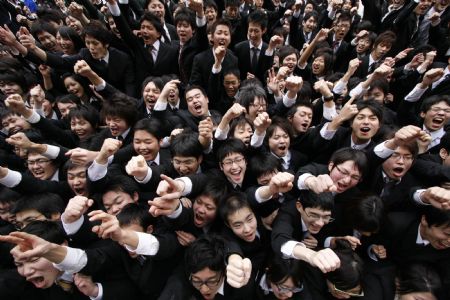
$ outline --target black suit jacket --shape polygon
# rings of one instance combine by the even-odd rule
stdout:
[[[47,52],[47,60],[46,62],[49,66],[73,72],[73,67],[78,60],[85,60],[94,71],[107,82],[111,84],[123,92],[131,96],[135,95],[136,88],[135,87],[135,71],[130,57],[125,53],[114,48],[110,47],[109,50],[109,58],[107,67],[98,60],[93,58],[88,49],[86,48],[81,49],[79,53],[75,55],[63,57],[57,55],[49,52]]]
[[[238,63],[241,77],[241,81],[247,78],[247,73],[251,73],[255,75],[261,82],[265,82],[264,76],[267,70],[271,68],[273,61],[273,56],[267,56],[265,53],[268,47],[267,43],[263,42],[261,50],[259,53],[257,68],[256,70],[252,70],[251,65],[251,60],[252,54],[250,48],[250,42],[246,40],[239,43],[235,45],[234,50],[235,55],[238,59]]]
[[[194,58],[191,76],[190,79],[190,84],[202,86],[208,92],[208,80],[212,71],[212,67],[214,64],[215,59],[213,54],[213,50],[214,49],[210,48],[196,55]],[[225,73],[225,71],[231,69],[238,69],[238,61],[237,57],[233,54],[231,50],[227,50],[227,51],[222,63],[222,69]],[[223,80],[223,78],[220,79]]]

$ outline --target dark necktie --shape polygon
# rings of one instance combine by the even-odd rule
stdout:
[[[123,142],[124,139],[123,136],[120,135],[116,137],[116,139]]]
[[[256,73],[258,64],[258,53],[259,49],[255,47],[254,47],[251,49],[252,51],[251,68],[254,75]]]
[[[334,41],[332,45],[333,49],[333,51],[336,55],[337,50],[338,52],[339,46],[339,41]]]
[[[108,63],[103,59],[101,59],[100,58],[99,63],[103,68],[107,68],[108,67]]]
[[[153,66],[155,62],[153,58],[153,54],[152,51],[154,50],[154,46],[152,45],[148,45],[147,48],[148,51],[150,56],[150,60],[152,64]]]
[[[383,187],[383,189],[380,196],[382,197],[387,196],[391,193],[394,188],[398,183],[398,181],[388,179],[388,182],[385,183]]]
[[[147,162],[148,166],[153,167],[158,166],[158,164],[154,161],[150,161],[152,162]]]

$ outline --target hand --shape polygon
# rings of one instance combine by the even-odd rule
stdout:
[[[219,45],[214,51],[216,57],[216,61],[217,63],[222,62],[226,54],[226,48],[227,47]]]
[[[145,159],[142,155],[138,155],[140,156],[135,156],[130,159],[125,168],[126,171],[128,175],[133,176],[140,181],[144,180],[144,179],[147,175],[149,167]]]
[[[74,283],[80,292],[89,297],[96,298],[98,295],[99,289],[97,285],[92,281],[92,277],[91,276],[87,276],[80,273],[78,273],[74,275]]]
[[[183,128],[176,128],[171,131],[169,141],[170,139],[170,143],[172,143],[172,142],[177,136],[183,132]]]
[[[0,41],[4,44],[9,46],[13,46],[17,41],[17,40],[14,34],[5,23],[4,27],[1,27],[0,25]]]
[[[89,77],[93,75],[94,74],[96,74],[86,62],[87,61],[82,60],[78,60],[74,66],[74,73],[78,74],[84,77]]]
[[[159,184],[156,191],[159,196],[163,196],[167,194],[172,194],[170,193],[178,192],[181,194],[184,190],[184,182],[180,180],[175,180],[165,175],[161,175],[161,179],[162,179]]]
[[[353,59],[349,62],[348,72],[352,72],[354,73],[358,68],[361,63],[361,61],[357,58]]]
[[[35,235],[22,232],[12,232],[8,235],[0,236],[0,241],[10,243],[18,245],[10,251],[11,253],[16,260],[20,261],[29,259],[33,257],[42,257],[50,251],[52,247],[51,243]]]
[[[254,79],[255,77],[255,75],[249,72],[247,72],[246,80],[247,79]]]
[[[116,139],[110,138],[108,138],[104,140],[103,144],[99,153],[98,156],[99,157],[107,160],[107,158],[113,155],[119,150],[122,145],[122,141]]]
[[[76,196],[72,198],[71,198],[68,203],[64,212],[61,216],[62,220],[65,224],[69,224],[73,223],[81,218],[88,210],[93,204],[94,202],[93,200],[83,196]]]
[[[450,191],[446,189],[439,187],[435,186],[437,187],[431,187],[421,194],[421,199],[426,203],[428,203],[437,208],[443,210],[450,210]]]
[[[407,55],[415,48],[407,48],[397,54],[394,59],[396,62],[401,60],[407,57]]]
[[[269,43],[269,49],[275,49],[281,46],[282,44],[282,39],[281,37],[277,35],[273,35],[270,40]]]
[[[45,93],[40,85],[39,84],[35,86],[30,90],[30,99],[32,103],[33,101],[33,106],[35,109],[39,109],[42,108],[42,105],[45,100]]]
[[[303,85],[303,81],[302,77],[298,76],[290,76],[286,79],[285,84],[286,89],[292,93],[296,94],[299,92]]]
[[[372,245],[371,251],[380,259],[385,259],[387,256],[386,250],[384,246],[382,245]]]
[[[279,193],[285,193],[289,191],[293,188],[293,185],[294,175],[288,172],[280,172],[272,176],[272,177],[269,183],[269,187],[272,194],[273,195]]]
[[[289,73],[289,68],[287,66],[283,66],[278,69],[277,77],[276,75],[277,80],[284,80],[286,78],[288,71]]]
[[[343,0],[332,0],[331,3],[332,9],[335,11],[341,8],[343,4]]]
[[[438,51],[430,51],[425,54],[425,62],[429,65],[430,65],[433,63],[435,56],[436,58],[437,52]]]
[[[350,243],[352,250],[355,250],[359,245],[360,247],[361,243],[359,239],[353,236],[344,236],[339,238],[342,239],[346,240]]]
[[[168,193],[163,196],[154,198],[154,199],[147,202],[150,206],[149,212],[152,216],[156,217],[161,216],[167,216],[175,212],[178,208],[180,204],[180,200],[181,194],[180,192],[171,192],[173,193]]]
[[[315,252],[309,257],[308,262],[308,263],[313,266],[318,268],[324,273],[330,272],[335,270],[339,268],[340,266],[340,260],[333,250],[332,250],[328,248]]]
[[[435,69],[431,69],[426,72],[422,80],[422,86],[427,87],[441,78],[444,74],[444,69],[440,68],[433,68]]]
[[[199,122],[198,129],[199,135],[198,139],[199,141],[202,145],[204,149],[208,149],[210,146],[213,139],[213,131],[214,125],[210,117],[207,117],[207,118]]]
[[[319,194],[325,192],[336,192],[337,188],[330,176],[327,174],[323,174],[316,177],[314,176],[307,177],[304,182],[306,187],[310,190],[317,194]]]
[[[419,154],[425,153],[428,149],[428,148],[431,143],[432,139],[431,135],[425,132],[417,138],[417,142],[419,150]]]
[[[228,119],[230,121],[238,117],[243,114],[245,114],[246,110],[243,106],[237,103],[234,103],[227,111],[224,116],[224,118]]]
[[[316,81],[313,86],[314,90],[318,92],[324,96],[333,95],[326,81],[322,79],[317,81]]]
[[[71,2],[68,8],[68,10],[70,14],[71,15],[77,18],[78,18],[82,17],[83,13],[83,7],[77,3],[75,2]]]
[[[430,17],[429,15],[428,20],[430,20],[432,24],[440,23],[440,16],[439,12],[434,12]]]
[[[356,36],[357,39],[360,39],[365,36],[369,34],[369,31],[365,30],[361,30],[361,32],[360,30]]]
[[[65,155],[69,157],[72,163],[79,166],[85,166],[92,162],[96,157],[98,154],[97,152],[91,151],[81,148],[76,148],[68,151]]]
[[[324,28],[322,28],[317,34],[314,39],[315,42],[321,42],[325,40],[328,36],[330,29]]]
[[[170,93],[178,89],[178,85],[180,84],[180,80],[170,80],[170,81],[166,83],[160,95],[158,100],[160,99],[164,101],[167,101],[167,97],[168,98]]]
[[[375,69],[375,70],[372,76],[375,76],[375,78],[384,78],[394,70],[389,66],[383,63],[382,65]]]
[[[6,106],[7,107],[13,112],[23,115],[25,114],[27,109],[25,103],[22,98],[19,94],[12,94],[7,97],[4,102]]]
[[[196,237],[193,235],[187,232],[181,231],[175,231],[178,240],[181,245],[185,247],[189,246],[190,244],[196,240]]]
[[[318,243],[317,239],[312,236],[313,235],[308,234],[306,238],[304,238],[301,242],[308,248],[313,249],[317,247]]]
[[[23,132],[19,132],[15,134],[6,139],[6,142],[9,144],[22,149],[27,150],[31,148],[33,144]]]
[[[421,53],[419,53],[414,56],[409,64],[412,69],[416,69],[419,65],[423,63],[425,59],[423,54]]]
[[[41,66],[40,64],[38,68],[39,70],[39,71],[43,77],[50,77],[51,75],[51,70],[52,70],[49,66],[41,64]]]
[[[204,8],[203,0],[189,0],[188,5],[189,8],[196,12],[197,16],[203,16],[204,12],[203,6]]]
[[[123,231],[120,226],[118,219],[114,216],[107,213],[101,210],[95,210],[88,214],[90,222],[101,221],[101,225],[97,225],[92,228],[92,232],[96,233],[99,238],[106,239],[111,239],[114,241],[121,243],[123,236]]]
[[[182,198],[181,196],[180,201],[183,206],[183,207],[188,208],[192,208],[192,202],[189,198],[183,197]]]
[[[236,254],[231,254],[228,260],[228,264],[226,270],[226,275],[227,281],[229,285],[235,288],[240,288],[246,285],[249,280],[251,275],[252,267],[251,261],[247,258],[243,258]]]
[[[255,132],[256,132],[260,135],[262,135],[267,129],[271,124],[272,121],[269,116],[267,112],[263,112],[259,114],[258,114],[254,121]]]
[[[267,87],[273,92],[271,93],[277,94],[280,92],[279,87],[279,82],[273,68],[272,68],[268,70],[268,77],[266,81],[267,81]]]
[[[296,0],[294,6],[295,10],[294,8],[295,11],[299,11],[303,5],[303,0]]]
[[[30,50],[32,50],[36,49],[36,42],[34,38],[29,32],[27,28],[23,27],[22,26],[19,30],[19,40],[21,44],[25,47]]]
[[[395,133],[394,138],[395,147],[401,146],[409,143],[413,141],[424,134],[425,132],[420,128],[416,126],[410,125],[401,128]]]
[[[355,99],[353,96],[349,101],[346,102],[339,113],[338,117],[341,123],[342,122],[349,120],[359,113],[359,111],[356,104],[353,104],[353,103]]]

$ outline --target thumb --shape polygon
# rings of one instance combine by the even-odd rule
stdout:
[[[88,199],[87,204],[88,207],[90,207],[94,204],[94,200],[90,199]]]
[[[140,166],[140,168],[145,166],[146,164],[145,158],[141,155],[139,157],[138,155],[137,165],[139,168]]]
[[[245,279],[249,279],[251,275],[252,265],[250,259],[246,258],[244,258],[242,262],[242,266],[244,273],[244,277]]]

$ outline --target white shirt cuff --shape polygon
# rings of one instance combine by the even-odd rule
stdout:
[[[309,173],[303,173],[305,174],[300,175],[297,182],[297,186],[299,190],[305,190],[309,188],[305,185],[305,180],[310,177],[315,176]]]
[[[197,27],[201,27],[205,25],[207,22],[206,18],[204,15],[203,18],[201,18],[197,16],[196,19],[196,23]]]
[[[289,98],[286,93],[283,97],[283,103],[285,107],[291,107],[295,104],[297,97],[293,98]]]
[[[33,110],[32,115],[28,118],[26,118],[26,122],[27,121],[32,124],[34,124],[38,122],[39,122],[39,121],[41,117],[37,112]]]
[[[212,67],[212,72],[213,74],[217,74],[221,72],[222,68],[222,66],[221,64],[219,68],[215,68],[214,63]]]
[[[101,80],[103,81],[98,85],[97,85],[93,88],[95,88],[95,91],[101,91],[105,89],[106,87],[106,82],[105,80]]]
[[[273,48],[272,50],[270,50],[268,49],[270,48],[266,49],[265,54],[267,56],[273,56],[274,52]]]
[[[182,192],[182,196],[185,196],[191,193],[192,189],[192,182],[190,178],[186,177],[182,177],[175,179],[181,181],[184,183],[184,190]]]
[[[415,191],[413,195],[413,199],[417,204],[422,205],[431,205],[428,203],[423,202],[422,197],[421,199],[421,194],[427,190],[425,189],[419,189]]]
[[[78,272],[86,266],[87,262],[87,256],[85,251],[84,250],[68,247],[66,247],[67,251],[67,253],[65,257],[61,263],[57,264],[53,264],[56,269],[70,273],[76,273]]]
[[[46,144],[47,147],[46,152],[45,151],[42,155],[50,159],[56,159],[60,152],[60,147],[52,145]]]
[[[117,3],[115,4],[111,4],[107,2],[106,3],[106,4],[108,8],[111,13],[111,15],[115,16],[117,16],[115,17],[120,16],[121,12],[119,7]]]
[[[323,107],[323,117],[327,120],[333,120],[338,114],[336,110],[336,106],[334,104],[333,107],[327,107],[324,102]]]
[[[64,212],[63,215],[61,217],[61,222],[63,226],[63,228],[67,235],[72,235],[78,232],[82,225],[84,221],[84,216],[82,215],[79,219],[74,222],[70,223],[65,223],[63,218]]]
[[[327,129],[329,124],[329,122],[325,124],[320,131],[320,136],[327,140],[331,140],[334,136],[336,132],[336,130],[329,130]]]
[[[324,242],[324,248],[330,248],[331,244],[331,239],[334,237],[327,237]]]
[[[138,180],[135,176],[134,178],[137,182],[141,184],[145,184],[149,182],[152,177],[152,169],[149,167],[147,167],[147,173],[143,180]]]
[[[102,300],[103,296],[103,288],[101,283],[94,283],[97,285],[98,289],[98,293],[97,297],[88,297],[92,300]]]
[[[156,237],[150,234],[140,232],[136,232],[139,241],[136,249],[133,249],[127,245],[125,245],[125,248],[129,251],[131,251],[139,255],[146,255],[153,256],[157,254],[158,253],[160,244]]]
[[[163,111],[167,109],[167,102],[163,102],[157,101],[153,109],[155,111]]]
[[[395,150],[390,149],[386,147],[385,148],[385,143],[387,142],[383,142],[379,144],[374,148],[374,153],[379,157],[384,159],[387,158],[393,154]]]
[[[175,219],[179,217],[181,215],[183,208],[183,206],[180,201],[179,204],[176,210],[172,213],[168,215],[166,216],[171,219]]]
[[[267,198],[266,199],[261,197],[259,194],[259,190],[263,188],[263,187],[264,186],[260,187],[255,191],[255,198],[258,203],[262,203],[267,201],[271,199],[272,199],[272,195]]]
[[[21,182],[22,178],[22,174],[19,172],[8,169],[7,175],[5,177],[0,179],[0,184],[1,184],[9,188],[15,187],[16,186]]]
[[[91,181],[97,181],[105,177],[107,173],[107,170],[108,164],[103,165],[98,163],[94,160],[91,165],[88,169],[88,176]]]
[[[257,148],[261,146],[263,144],[266,133],[266,130],[262,135],[258,135],[255,130],[255,133],[252,135],[250,144],[252,148]]]
[[[423,89],[418,86],[420,85],[416,85],[413,89],[409,94],[405,96],[404,100],[410,102],[417,102],[422,96],[428,88]]]
[[[293,251],[294,253],[294,248],[298,245],[304,246],[303,245],[303,244],[299,242],[295,241],[291,240],[293,241],[289,241],[282,245],[281,249],[281,253],[282,253],[284,257],[297,259],[299,259],[295,257]]]
[[[377,261],[378,261],[378,258],[372,250],[372,249],[374,245],[372,245],[368,247],[367,252],[368,255],[372,260]]]
[[[362,85],[362,83],[359,83],[356,87],[351,90],[349,94],[350,97],[358,97],[362,95],[367,89],[364,89]]]
[[[230,128],[230,127],[228,124],[227,127],[223,130],[222,130],[219,128],[217,128],[214,134],[214,137],[218,140],[223,140],[227,139]]]
[[[347,85],[347,82],[345,82],[341,80],[339,80],[335,85],[333,89],[333,92],[336,94],[342,95],[344,90]]]

